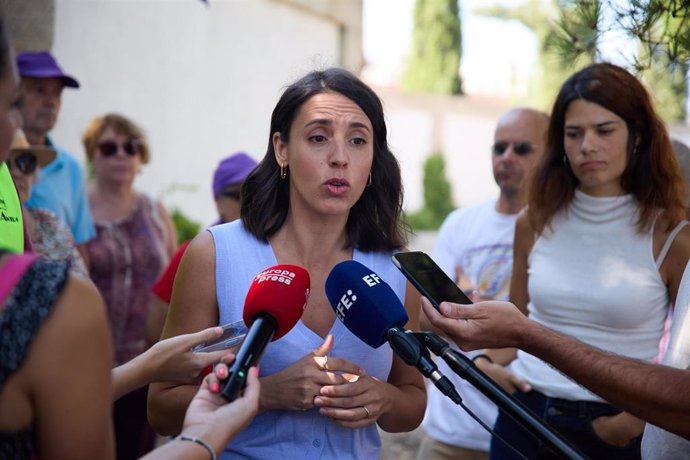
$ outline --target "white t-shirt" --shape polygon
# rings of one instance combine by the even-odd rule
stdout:
[[[516,214],[508,215],[498,213],[495,209],[496,201],[492,200],[472,207],[455,210],[445,220],[438,234],[432,258],[452,279],[456,279],[456,267],[459,267],[474,287],[484,297],[507,301],[512,270],[512,252]],[[490,434],[462,409],[443,395],[434,386],[429,386],[427,408],[422,426],[431,438],[449,444],[471,449],[489,451]],[[456,375],[443,361],[438,360],[439,370],[452,381],[466,405],[487,425],[492,426],[497,415],[497,407],[470,384]]]

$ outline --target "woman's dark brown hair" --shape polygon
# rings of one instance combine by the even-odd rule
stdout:
[[[374,152],[371,173],[373,180],[350,211],[346,226],[347,236],[346,246],[364,251],[388,251],[402,248],[406,243],[406,230],[401,219],[403,194],[399,164],[387,145],[387,134],[382,105],[374,91],[352,74],[342,69],[332,68],[322,71],[313,71],[286,88],[273,111],[266,155],[244,182],[242,192],[241,219],[245,228],[257,238],[265,241],[279,230],[284,223],[289,211],[289,180],[280,179],[279,165],[276,160],[272,139],[273,133],[280,133],[282,141],[288,143],[291,126],[301,106],[314,95],[328,92],[341,94],[356,103],[368,117],[372,125],[374,134]]]
[[[561,88],[553,107],[547,137],[547,149],[536,169],[529,187],[528,207],[530,223],[537,233],[541,234],[556,214],[572,201],[578,180],[565,160],[564,133],[565,116],[571,102],[580,99],[594,103],[614,113],[625,121],[629,134],[627,146],[627,163],[621,179],[622,189],[636,199],[640,209],[637,221],[638,231],[643,232],[650,228],[659,210],[663,210],[670,226],[685,218],[686,186],[676,159],[668,133],[663,123],[654,110],[649,94],[639,80],[623,68],[607,63],[599,63],[588,66],[569,77]]]

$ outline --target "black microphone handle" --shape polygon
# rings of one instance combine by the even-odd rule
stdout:
[[[436,387],[447,397],[457,404],[461,404],[462,400],[451,381],[439,371],[437,366],[431,358],[426,348],[414,334],[399,327],[393,327],[387,331],[386,336],[389,344],[393,351],[407,364],[416,367],[424,377],[429,378]]]
[[[230,402],[236,399],[242,389],[245,387],[247,375],[249,368],[256,365],[262,356],[268,344],[272,339],[277,327],[277,321],[271,316],[264,313],[259,313],[255,318],[250,327],[235,357],[235,359],[228,370],[228,378],[222,394],[223,397]]]
[[[472,361],[463,354],[447,347],[440,355],[453,371],[471,384],[501,409],[512,417],[540,439],[571,459],[588,459],[573,446],[561,435],[548,426],[527,407],[508,393],[474,365]]]

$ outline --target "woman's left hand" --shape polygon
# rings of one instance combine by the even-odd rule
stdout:
[[[375,423],[389,408],[389,395],[386,388],[389,384],[370,376],[347,376],[347,382],[339,385],[332,385],[322,387],[319,395],[315,397],[314,404],[322,415],[327,416],[340,425],[349,428],[361,428]]]

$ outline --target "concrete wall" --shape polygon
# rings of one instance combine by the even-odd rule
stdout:
[[[505,101],[472,96],[458,97],[435,95],[406,95],[378,87],[377,91],[383,100],[389,129],[389,142],[392,150],[400,161],[405,189],[405,210],[414,211],[423,207],[423,165],[427,157],[436,151],[442,151],[446,161],[446,175],[451,183],[455,206],[464,207],[481,202],[497,195],[498,190],[492,175],[490,147],[497,119],[509,107]]]
[[[0,0],[0,15],[3,19],[16,49],[20,51],[41,50],[51,48],[53,43],[55,8],[55,0]]]
[[[113,111],[128,115],[145,129],[151,146],[152,162],[144,168],[135,187],[161,199],[169,208],[178,207],[193,218],[205,224],[211,223],[216,217],[210,186],[212,172],[221,158],[237,150],[244,150],[259,160],[265,152],[271,112],[284,86],[308,71],[334,65],[350,67],[356,72],[362,56],[347,39],[351,34],[361,35],[361,0],[338,0],[338,8],[350,7],[350,18],[345,20],[283,0],[157,0],[135,1],[98,0],[56,0],[53,51],[64,69],[81,81],[81,89],[64,91],[62,111],[53,138],[80,159],[84,158],[80,140],[84,128],[92,117]],[[354,21],[360,28],[349,29]]]

